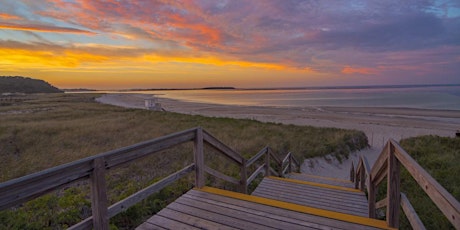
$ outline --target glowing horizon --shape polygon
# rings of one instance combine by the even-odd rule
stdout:
[[[54,0],[30,1],[0,1],[0,75],[17,75],[46,80],[60,88],[85,88],[108,89],[135,88],[189,88],[215,86],[229,86],[247,88],[343,85],[415,84],[460,84],[460,4],[455,1],[424,1],[409,5],[394,1],[359,1],[330,3],[305,1],[136,1]]]

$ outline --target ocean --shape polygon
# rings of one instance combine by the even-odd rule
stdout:
[[[397,86],[375,87],[318,88],[300,89],[217,89],[195,90],[171,90],[149,91],[134,91],[129,93],[139,93],[154,94],[158,97],[161,97],[191,102],[251,106],[294,107],[325,107],[329,106],[350,107],[378,107],[401,108],[429,109],[444,110],[460,110],[460,85],[452,86]]]

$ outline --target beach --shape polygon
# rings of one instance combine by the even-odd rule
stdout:
[[[302,172],[318,175],[348,179],[348,171],[353,160],[357,164],[358,156],[364,154],[372,166],[384,144],[390,138],[399,141],[400,139],[422,135],[455,136],[455,132],[460,129],[460,110],[433,110],[401,108],[361,107],[325,107],[321,106],[309,107],[281,107],[228,105],[188,102],[166,98],[156,97],[157,102],[161,104],[162,108],[166,111],[186,114],[243,119],[251,119],[265,122],[269,122],[298,125],[305,125],[319,127],[329,127],[360,130],[366,133],[369,140],[370,148],[351,154],[350,158],[341,162],[330,156],[309,159],[305,160],[302,166]],[[101,103],[131,108],[145,109],[144,100],[152,98],[152,95],[144,94],[120,94],[105,94],[95,100]]]

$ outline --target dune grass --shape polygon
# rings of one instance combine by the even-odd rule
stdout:
[[[347,157],[350,152],[367,146],[367,137],[359,131],[266,123],[250,120],[241,120],[225,118],[213,118],[165,112],[158,112],[136,109],[128,109],[100,104],[94,101],[96,94],[61,94],[51,95],[30,95],[18,101],[0,107],[0,182],[15,178],[75,160],[197,126],[201,126],[248,159],[268,144],[278,155],[283,155],[290,151],[299,159],[335,153],[338,157]],[[59,229],[76,223],[90,215],[88,184],[83,181],[44,196],[27,203],[20,207],[0,212],[0,228],[43,229]],[[192,144],[184,144],[112,171],[108,174],[109,203],[114,203],[192,162]],[[129,229],[141,223],[145,218],[159,210],[172,200],[193,186],[192,178],[182,180],[151,197],[125,212],[111,219],[111,226],[116,229]],[[207,149],[205,159],[210,166],[231,175],[238,175],[236,168]],[[227,185],[208,176],[208,184],[223,186]]]
[[[420,165],[444,187],[447,191],[453,195],[455,199],[460,200],[460,182],[459,178],[460,172],[460,138],[454,138],[434,136],[422,136],[418,137],[410,138],[401,141],[401,145]],[[406,170],[402,170],[401,183],[402,192],[406,193],[408,198],[427,229],[455,229],[446,218],[409,174]],[[410,229],[407,220],[403,219],[401,229]]]

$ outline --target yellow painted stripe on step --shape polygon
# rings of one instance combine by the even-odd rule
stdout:
[[[225,190],[209,187],[204,187],[200,189],[196,188],[194,189],[205,192],[223,196],[246,201],[260,204],[284,209],[323,217],[342,221],[352,223],[368,226],[384,229],[394,229],[387,226],[385,221],[347,214],[325,210],[281,201],[266,198],[233,192]]]
[[[303,184],[313,186],[326,188],[338,190],[353,192],[361,193],[363,192],[357,189],[339,186],[324,184],[313,182],[304,181],[293,179],[270,176],[270,177],[267,178],[273,179],[290,182],[292,183]]]
[[[349,180],[342,179],[336,178],[327,177],[315,175],[302,173],[292,173],[290,174],[295,174],[308,177],[311,177],[315,178],[328,180],[341,182],[348,183],[352,184],[353,183]]]

